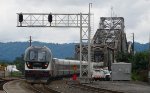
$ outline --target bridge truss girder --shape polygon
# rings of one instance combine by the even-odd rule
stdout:
[[[112,64],[115,60],[115,57],[118,52],[127,52],[127,44],[126,35],[124,31],[125,26],[124,25],[124,18],[122,17],[101,17],[100,20],[99,27],[96,32],[91,42],[91,61],[98,62],[104,62],[104,66],[108,66],[108,67],[111,71],[111,62]],[[75,55],[78,60],[79,56],[78,58],[79,53],[78,52],[79,50],[77,46],[79,46],[80,45],[76,45],[75,49],[76,51]],[[87,50],[88,49],[84,49],[85,53]]]
[[[116,51],[126,52],[127,50],[127,46],[126,35],[124,31],[124,18],[122,17],[101,17],[100,23],[99,24],[99,28],[93,38],[92,43],[95,44],[106,45],[111,48],[118,50]]]

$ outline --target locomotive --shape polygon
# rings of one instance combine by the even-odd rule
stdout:
[[[76,60],[69,60],[53,58],[51,50],[47,47],[46,46],[42,47],[34,46],[29,46],[25,51],[24,59],[25,63],[25,78],[27,82],[32,84],[39,83],[44,83],[42,84],[48,83],[49,80],[51,80],[64,77],[69,77],[73,75],[75,72],[78,75],[79,75],[80,69],[80,61]],[[95,67],[99,67],[103,65],[103,63],[92,63],[92,68]],[[83,65],[87,65],[87,62],[83,62]],[[74,69],[74,67],[76,67],[76,72]]]
[[[29,47],[25,50],[24,60],[25,62],[25,77],[27,81],[27,82],[32,83],[46,83],[49,78],[49,77],[51,74],[52,57],[52,53],[50,49],[44,46],[45,47],[31,46]]]

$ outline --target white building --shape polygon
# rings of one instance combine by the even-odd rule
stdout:
[[[12,72],[19,71],[18,69],[17,71],[16,65],[8,65],[6,69],[7,71]]]

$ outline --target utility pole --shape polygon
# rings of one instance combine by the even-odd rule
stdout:
[[[30,41],[29,39],[30,45],[31,46],[32,39],[30,35]]]
[[[148,49],[149,53],[148,58],[149,58],[148,71],[148,81],[150,84],[150,33],[149,35],[149,51]]]
[[[132,33],[133,35],[133,47],[132,45],[133,52],[133,56],[134,54],[134,33]]]

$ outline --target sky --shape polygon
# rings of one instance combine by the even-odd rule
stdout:
[[[88,13],[88,4],[92,2],[92,6],[91,11],[94,15],[94,29],[92,33],[95,33],[98,28],[98,24],[100,20],[100,17],[110,17],[111,15],[111,9],[113,6],[113,11],[115,16],[124,17],[125,21],[125,30],[127,37],[128,41],[132,41],[132,33],[136,34],[135,35],[135,41],[141,43],[145,43],[149,42],[150,26],[150,0],[0,0],[0,42],[10,42],[23,41],[27,41],[29,40],[29,36],[32,36],[33,41],[38,41],[52,43],[78,43],[80,38],[80,34],[79,29],[71,28],[20,28],[16,27],[17,25],[17,14],[15,13],[21,13],[19,12],[26,13],[51,13],[49,12],[56,13]]]

